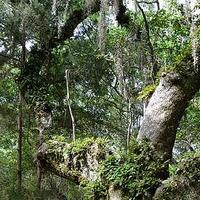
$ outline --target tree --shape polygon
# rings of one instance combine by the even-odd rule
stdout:
[[[40,132],[40,141],[38,157],[38,164],[43,167],[45,172],[48,169],[61,176],[94,190],[94,194],[89,194],[91,198],[100,199],[105,197],[107,193],[110,199],[122,199],[122,193],[126,191],[130,197],[138,199],[151,198],[161,183],[168,175],[168,163],[171,157],[177,130],[180,121],[189,102],[199,89],[198,28],[198,16],[194,16],[193,11],[189,12],[188,7],[182,9],[181,5],[171,2],[171,8],[161,9],[158,1],[135,1],[136,10],[130,12],[121,1],[106,2],[100,1],[71,1],[66,4],[62,1],[44,2],[35,1],[24,3],[33,7],[34,13],[38,7],[41,11],[36,15],[40,20],[44,13],[48,20],[44,22],[44,32],[36,30],[38,26],[34,25],[29,34],[34,43],[29,53],[18,80],[21,90],[25,93],[26,101],[35,110],[35,116],[39,119],[38,128]],[[96,139],[85,140],[79,145],[75,141],[70,144],[53,140],[47,141],[48,132],[52,134],[52,129],[62,131],[66,138],[67,133],[63,131],[73,129],[74,134],[74,120],[69,120],[72,109],[76,122],[76,137],[84,137],[85,133],[97,136],[106,135],[120,143],[119,148],[126,142],[127,156],[121,152],[116,155],[114,150],[108,147],[109,142]],[[70,84],[72,85],[70,93],[70,100],[73,99],[67,110],[63,101],[66,94],[64,73],[66,69],[70,71]],[[138,141],[148,140],[148,144],[138,143],[132,146],[130,138],[137,134],[139,127]],[[119,26],[115,27],[109,22],[108,17],[111,7],[115,11],[109,16],[117,19]],[[53,128],[43,124],[50,115],[54,113]],[[18,55],[10,55],[8,51],[2,55],[16,60]],[[145,108],[143,121],[140,127],[143,103]],[[101,27],[97,22],[100,15]],[[98,173],[97,169],[102,166],[102,171]],[[5,34],[8,29],[3,28]],[[142,103],[137,99],[144,99]],[[15,47],[19,52],[21,48]],[[188,174],[182,173],[184,177]],[[140,161],[144,161],[143,166]],[[11,30],[11,39],[13,34]],[[25,42],[23,46],[25,50]],[[64,140],[61,136],[60,140]]]

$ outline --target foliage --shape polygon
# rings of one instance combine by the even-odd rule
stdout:
[[[176,142],[174,150],[175,157],[177,158],[181,157],[186,153],[192,151],[197,151],[195,150],[199,148],[199,128],[200,126],[199,121],[200,117],[199,114],[199,110],[200,106],[199,105],[200,101],[199,97],[199,93],[197,93],[193,100],[190,103],[188,107],[185,112],[184,116],[183,116],[179,127],[177,131]]]
[[[93,200],[98,199],[105,198],[107,194],[107,189],[104,184],[100,181],[91,181],[89,182],[82,182],[81,185],[83,188],[84,196],[85,200]]]
[[[199,184],[200,175],[199,171],[200,161],[200,155],[199,150],[196,152],[192,152],[186,155],[182,158],[181,158],[176,166],[175,166],[173,175],[167,180],[163,182],[163,186],[161,192],[157,194],[156,200],[170,200],[174,199],[177,200],[181,199],[186,200],[193,200],[198,199],[200,193],[199,189],[200,183]]]
[[[149,142],[139,143],[132,141],[131,147],[130,147],[128,155],[122,155],[121,157],[111,156],[103,163],[101,171],[101,176],[104,182],[108,185],[112,183],[116,188],[121,188],[123,191],[125,196],[127,195],[133,199],[137,199],[148,198],[159,185],[161,183],[159,179],[159,173],[166,168],[162,156],[157,153],[154,148]]]
[[[139,100],[143,100],[147,99],[152,95],[155,90],[156,87],[155,84],[151,84],[153,85],[148,85],[145,87],[143,89],[140,93],[139,91],[139,96],[136,98]]]
[[[53,120],[52,127],[45,131],[45,139],[52,138],[48,144],[53,154],[56,148],[57,154],[62,153],[65,143],[71,141],[70,134],[72,127],[69,111],[65,101],[66,93],[65,70],[69,69],[70,74],[69,79],[70,96],[72,109],[75,117],[77,140],[65,148],[64,156],[81,154],[77,159],[83,159],[93,144],[97,143],[100,149],[97,155],[100,159],[105,156],[107,147],[111,144],[101,136],[107,136],[115,145],[125,148],[127,129],[129,122],[136,133],[141,124],[143,103],[154,91],[157,83],[153,84],[151,56],[153,52],[157,65],[162,67],[156,77],[158,81],[163,72],[187,70],[192,58],[188,59],[191,53],[190,20],[181,8],[180,4],[173,0],[167,0],[166,6],[157,11],[154,5],[142,3],[150,30],[145,27],[144,18],[138,10],[126,10],[130,17],[129,23],[126,27],[120,26],[115,26],[110,17],[114,16],[113,12],[108,18],[106,49],[104,53],[99,51],[97,42],[99,13],[89,15],[92,1],[88,0],[58,1],[56,17],[52,10],[52,1],[44,0],[20,1],[0,0],[0,129],[0,169],[1,173],[0,182],[1,192],[0,199],[32,199],[39,198],[58,199],[57,193],[61,192],[64,196],[71,200],[78,199],[85,193],[86,199],[94,199],[106,195],[105,191],[110,183],[112,182],[116,188],[121,187],[124,193],[129,195],[133,199],[148,198],[160,183],[159,174],[165,168],[162,159],[148,143],[142,144],[133,143],[127,155],[123,154],[110,156],[102,165],[101,173],[102,182],[90,182],[86,184],[83,192],[72,183],[54,176],[45,175],[41,193],[36,189],[36,170],[37,138],[34,108],[36,104],[47,103],[51,109]],[[186,111],[178,129],[177,138],[178,147],[175,152],[180,155],[191,150],[195,150],[199,144],[200,113],[199,94],[197,94]],[[16,188],[16,177],[17,141],[18,93],[21,89],[25,91],[26,103],[23,109],[24,115],[23,162],[23,193],[21,197]],[[190,154],[191,160],[187,159],[182,166],[170,165],[171,175],[178,177],[183,175],[189,179],[198,182],[199,175],[198,170],[198,159]],[[59,36],[59,31],[67,24],[71,26],[70,15],[74,12],[84,12],[84,16],[90,15],[74,29],[74,36],[62,40]],[[118,76],[119,72],[122,74],[129,98],[129,102],[120,94]],[[26,65],[22,69],[22,46],[24,34],[26,42]],[[121,52],[121,72],[116,70],[116,62]],[[148,44],[152,43],[152,51]],[[69,29],[65,29],[66,35]],[[54,159],[59,160],[59,156]]]

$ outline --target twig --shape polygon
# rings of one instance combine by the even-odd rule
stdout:
[[[71,107],[70,101],[69,86],[69,70],[67,69],[65,70],[65,74],[66,84],[67,94],[66,98],[70,114],[72,123],[72,130],[73,128],[72,136],[74,142],[75,140],[75,122],[73,114]]]

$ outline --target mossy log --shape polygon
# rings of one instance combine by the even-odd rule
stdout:
[[[98,169],[101,162],[105,160],[107,156],[113,153],[109,144],[105,139],[100,139],[89,138],[84,140],[78,140],[69,144],[64,142],[60,142],[53,140],[47,142],[49,143],[43,143],[38,152],[37,157],[40,162],[41,167],[46,171],[50,171],[59,176],[67,179],[72,181],[77,184],[80,184],[86,182],[91,182],[100,181],[100,175]],[[111,184],[108,188],[107,192],[108,194],[106,199],[113,200],[121,200],[122,197],[120,189],[115,189]],[[95,199],[101,200],[105,198],[98,195]]]
[[[51,171],[59,176],[66,178],[73,181],[78,184],[82,181],[86,180],[87,181],[95,181],[99,178],[97,170],[101,161],[105,160],[106,156],[109,151],[108,145],[102,141],[104,140],[98,139],[85,139],[87,140],[73,142],[70,144],[64,142],[60,142],[52,140],[47,143],[43,143],[43,144],[40,148],[37,156],[40,161],[41,165],[43,168]]]
[[[97,188],[95,187],[92,188],[97,189],[95,199],[100,200],[106,199],[113,200],[120,200],[134,198],[135,192],[131,193],[127,191],[124,192],[124,188],[129,188],[123,185],[115,187],[113,182],[106,179],[105,175],[100,174],[99,167],[106,159],[110,166],[109,158],[111,158],[109,155],[113,153],[109,145],[109,142],[102,139],[93,140],[93,138],[80,141],[72,142],[71,144],[55,141],[50,141],[42,146],[38,154],[38,158],[43,168],[52,172],[57,175],[65,178],[83,186],[84,186],[83,182],[102,185],[106,183],[109,184],[105,186],[107,195],[99,195],[100,190],[105,189],[102,187]],[[144,184],[144,188],[135,188],[135,191],[141,191],[141,195],[135,199],[150,199],[159,200],[182,199],[180,200],[189,199],[191,200],[198,199],[200,195],[200,155],[196,153],[188,158],[181,160],[177,167],[176,173],[162,182],[158,177],[158,181],[153,179],[154,186],[150,184],[147,188],[147,183]],[[140,153],[132,155],[127,155],[129,162],[123,162],[122,165],[126,166],[130,166],[130,159],[135,158],[131,165],[133,166],[133,172],[127,172],[127,174],[122,170],[125,181],[130,175],[134,178],[129,180],[131,184],[135,182],[135,186],[139,187],[142,180],[149,180],[157,177],[153,176],[157,173],[157,168],[154,163],[160,162],[156,153],[152,160],[148,160],[151,158],[151,153],[148,155],[139,151],[142,149],[146,152],[155,152],[151,147],[140,144],[135,147],[134,151],[138,151]],[[121,169],[126,169],[125,168],[112,165],[110,171],[106,168],[106,173],[113,174],[119,173]],[[141,160],[143,160],[143,166],[141,169],[137,167],[141,165]],[[118,162],[121,155],[114,156],[113,159],[115,156]],[[142,175],[139,177],[135,176],[134,172]],[[134,171],[136,168],[140,171],[138,173]],[[152,192],[145,196],[150,190]],[[153,190],[148,188],[150,187],[154,188]],[[149,162],[149,170],[147,166]],[[144,172],[140,172],[143,168]],[[157,167],[161,166],[159,163]],[[104,165],[105,168],[108,165]],[[137,181],[139,185],[137,186]],[[122,162],[123,158],[120,162]]]

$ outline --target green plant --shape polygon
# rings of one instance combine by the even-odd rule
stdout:
[[[159,175],[162,171],[166,169],[166,165],[163,162],[163,157],[158,154],[153,146],[149,142],[137,143],[136,141],[132,141],[129,151],[128,155],[125,154],[120,157],[110,156],[107,159],[103,164],[101,170],[101,176],[107,186],[111,183],[116,187],[122,188],[123,192],[127,195],[133,199],[140,199],[144,197],[148,197],[152,195],[160,183]]]
[[[150,84],[152,85],[148,85],[145,87],[143,89],[140,93],[139,91],[139,96],[136,98],[139,100],[144,100],[148,98],[149,98],[150,95],[155,91],[156,85],[154,84]]]
[[[107,188],[103,185],[101,181],[91,181],[89,182],[84,182],[80,184],[84,187],[83,188],[84,196],[85,200],[94,200],[98,199],[105,198],[105,197],[107,194]]]

